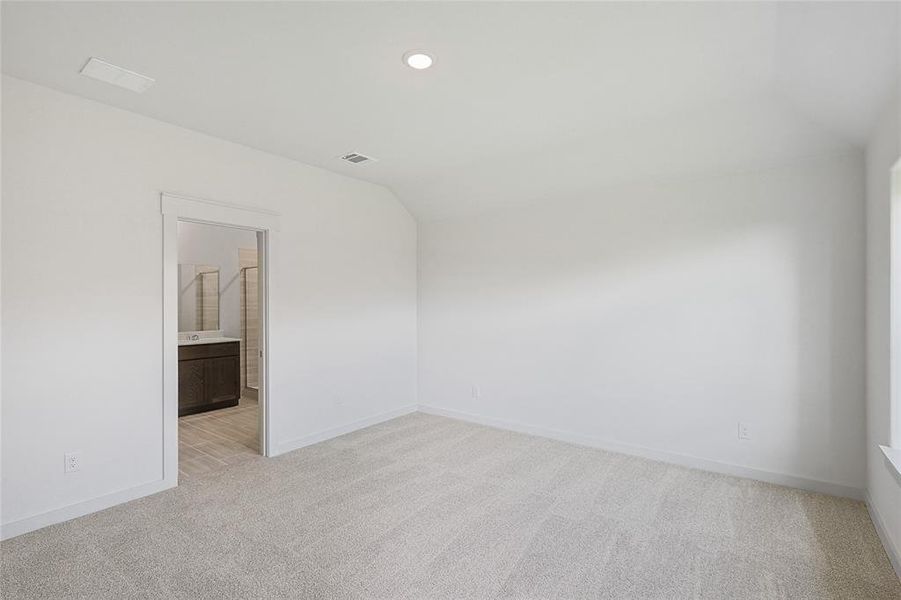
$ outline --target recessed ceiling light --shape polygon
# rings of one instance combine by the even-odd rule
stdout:
[[[419,50],[412,50],[404,54],[403,59],[404,63],[413,69],[422,70],[426,69],[432,66],[434,62],[434,56]]]
[[[148,89],[155,83],[154,79],[136,72],[120,67],[99,59],[92,57],[82,69],[81,74],[94,79],[124,88],[137,93],[142,93]]]

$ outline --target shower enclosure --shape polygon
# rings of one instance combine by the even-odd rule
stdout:
[[[242,344],[243,349],[241,358],[242,368],[241,379],[245,393],[252,396],[258,392],[259,386],[259,325],[258,266],[246,266],[241,268],[241,310]]]

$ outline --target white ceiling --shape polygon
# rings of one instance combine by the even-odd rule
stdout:
[[[341,173],[388,185],[419,219],[445,218],[517,204],[588,195],[602,186],[647,179],[753,167],[859,147],[898,87],[899,3],[449,3],[24,2],[2,2],[2,66],[5,73]],[[78,72],[91,55],[156,78],[157,84],[142,96],[79,76]],[[422,47],[438,56],[433,69],[417,72],[401,64],[403,52]],[[355,150],[381,159],[376,163],[349,166],[336,157]]]

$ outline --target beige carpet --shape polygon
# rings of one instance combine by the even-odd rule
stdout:
[[[682,468],[421,414],[413,414],[274,459],[256,458],[204,476],[193,477],[179,488],[2,543],[2,598],[304,598],[611,598],[634,599],[722,598],[899,599],[901,590],[862,503]]]

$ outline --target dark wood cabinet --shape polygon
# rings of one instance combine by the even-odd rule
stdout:
[[[183,416],[238,405],[240,397],[240,374],[239,341],[218,343],[179,346],[179,416]]]
[[[200,407],[206,403],[204,395],[204,372],[205,360],[201,359],[199,360],[179,360],[179,366],[178,378],[179,384],[179,416],[191,413],[190,409]]]

